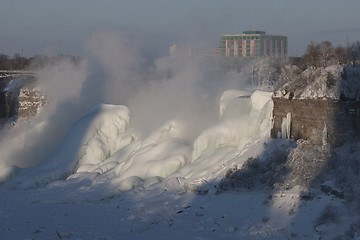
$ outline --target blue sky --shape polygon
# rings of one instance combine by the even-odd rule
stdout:
[[[22,53],[26,56],[31,56],[39,53],[56,54],[69,54],[82,55],[84,43],[93,32],[105,29],[125,31],[149,40],[149,46],[161,44],[162,48],[167,48],[173,43],[184,44],[198,42],[215,49],[219,44],[220,34],[240,33],[246,30],[263,30],[270,34],[288,35],[289,46],[288,53],[292,56],[301,55],[310,41],[319,42],[323,40],[330,40],[335,46],[341,44],[345,46],[348,42],[360,40],[359,0],[244,0],[76,0],[0,0],[0,51],[11,56],[15,53]]]

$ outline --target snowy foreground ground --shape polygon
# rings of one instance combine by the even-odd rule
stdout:
[[[48,190],[16,191],[1,191],[1,224],[0,233],[1,239],[319,239],[321,235],[325,239],[330,239],[348,230],[336,224],[332,224],[324,229],[314,229],[314,222],[321,212],[326,204],[330,202],[336,206],[342,207],[341,201],[322,194],[318,195],[316,199],[309,201],[299,201],[299,196],[297,192],[276,193],[270,202],[268,195],[261,192],[241,193],[227,193],[216,195],[210,191],[207,195],[199,196],[190,191],[184,191],[179,186],[178,190],[167,191],[164,185],[153,190],[139,191],[131,191],[114,198],[95,201],[80,201],[62,200],[68,193]]]
[[[192,142],[183,136],[182,123],[171,121],[145,139],[141,139],[136,130],[130,127],[129,109],[123,106],[99,105],[73,125],[58,148],[41,163],[33,167],[21,168],[2,161],[0,176],[0,239],[271,239],[347,239],[360,237],[351,233],[351,227],[357,227],[353,223],[359,222],[359,215],[353,212],[344,200],[324,193],[319,189],[308,198],[302,194],[303,189],[297,186],[286,190],[245,190],[218,191],[219,185],[228,170],[235,165],[240,166],[251,157],[271,155],[277,149],[294,144],[287,140],[270,139],[272,104],[270,92],[255,92],[248,98],[248,93],[237,91],[228,91],[223,94],[220,105],[220,122],[205,130]]]

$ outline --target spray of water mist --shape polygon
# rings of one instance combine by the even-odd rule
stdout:
[[[73,123],[74,119],[80,116],[78,103],[82,85],[86,78],[87,74],[86,61],[79,62],[76,66],[68,59],[64,59],[54,64],[48,65],[37,72],[37,82],[38,86],[44,94],[47,100],[47,104],[41,111],[39,116],[32,118],[26,120],[26,124],[16,125],[14,127],[5,129],[1,132],[2,136],[0,147],[2,155],[0,164],[7,165],[15,165],[21,167],[27,167],[35,165],[42,161],[50,152],[54,150],[59,143],[69,127]]]
[[[15,165],[21,167],[33,166],[39,163],[55,150],[73,122],[88,111],[91,107],[99,103],[120,104],[128,106],[132,114],[131,119],[132,126],[140,131],[141,135],[145,137],[168,121],[174,120],[182,124],[181,136],[191,142],[204,129],[218,120],[218,109],[214,103],[218,101],[220,92],[229,87],[237,88],[242,85],[241,81],[235,81],[235,74],[225,78],[221,76],[218,63],[211,58],[202,56],[164,56],[151,63],[142,55],[140,50],[151,46],[141,46],[135,45],[137,39],[129,39],[127,34],[112,31],[110,32],[98,31],[85,43],[86,58],[77,64],[65,59],[50,65],[38,71],[38,84],[47,97],[48,103],[39,116],[29,121],[27,125],[22,127],[16,127],[5,133],[0,145],[2,155],[0,166]]]
[[[95,33],[87,42],[86,48],[90,61],[92,72],[86,84],[86,94],[90,92],[92,97],[98,98],[99,102],[115,104],[124,104],[130,108],[132,115],[132,123],[145,137],[167,121],[177,119],[186,124],[187,133],[183,133],[192,138],[204,128],[210,125],[217,119],[218,109],[213,108],[214,102],[218,100],[218,93],[231,85],[239,87],[240,82],[235,83],[233,79],[221,77],[218,63],[212,58],[195,54],[191,55],[178,53],[173,56],[165,55],[151,62],[142,53],[141,49],[152,48],[151,43],[147,42],[146,45],[140,45],[140,40],[133,36],[130,40],[128,34],[116,32],[100,32]]]

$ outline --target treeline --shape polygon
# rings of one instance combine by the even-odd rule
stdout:
[[[19,54],[16,54],[12,57],[9,56],[5,54],[0,53],[0,70],[24,70],[28,68],[30,64],[31,60],[31,59],[24,57]]]
[[[312,42],[308,45],[305,53],[302,57],[298,58],[293,58],[293,63],[299,67],[303,70],[307,68],[312,66],[317,67],[325,67],[330,65],[334,65],[338,64],[345,65],[360,66],[360,41],[355,42],[350,44],[346,47],[339,46],[333,47],[331,42],[327,41],[323,41],[316,44]]]
[[[12,57],[9,56],[5,54],[0,53],[0,70],[31,70],[43,68],[44,66],[58,62],[58,61],[66,59],[73,62],[74,64],[78,64],[81,60],[81,57],[74,56],[68,55],[46,56],[44,55],[37,55],[33,57],[28,58],[24,57],[19,54],[16,54]]]

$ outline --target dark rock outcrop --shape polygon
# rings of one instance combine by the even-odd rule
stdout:
[[[282,130],[283,119],[286,118],[287,113],[291,113],[290,139],[291,138],[295,140],[300,139],[304,139],[309,140],[315,144],[329,143],[333,146],[339,146],[346,142],[356,139],[360,139],[360,101],[349,101],[325,99],[297,99],[273,98],[274,106],[273,112],[274,122],[273,128],[271,132],[271,136],[276,138]]]

